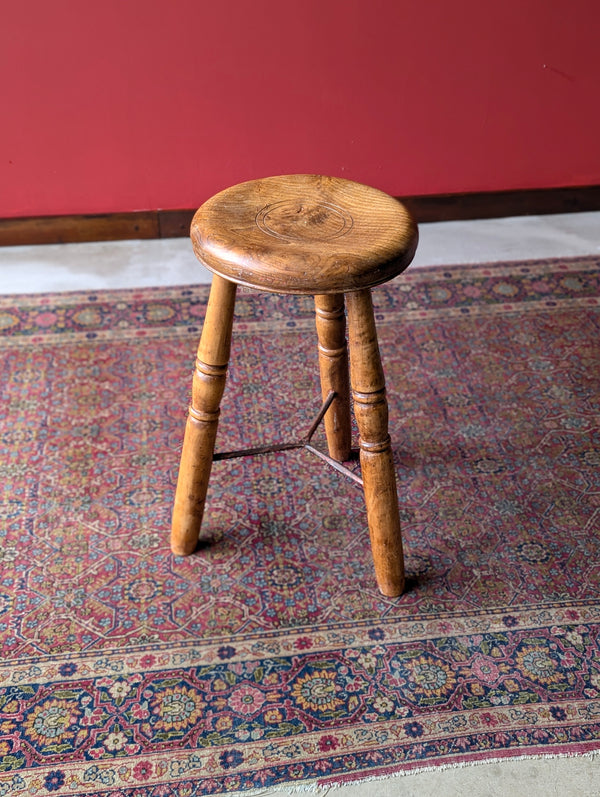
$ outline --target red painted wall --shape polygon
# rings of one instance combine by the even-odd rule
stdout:
[[[245,179],[283,172],[318,172],[351,177],[399,195],[600,184],[600,3],[596,0],[194,0],[101,0],[21,0],[3,4],[0,26],[0,217],[195,207],[216,190]]]

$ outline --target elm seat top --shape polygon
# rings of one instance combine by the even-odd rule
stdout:
[[[238,184],[215,195],[200,207],[192,220],[191,237],[196,256],[208,269],[230,281],[253,288],[276,293],[312,294],[340,293],[368,288],[392,279],[409,265],[414,255],[418,239],[417,225],[400,202],[379,190],[345,179],[315,175],[291,175],[266,178]]]

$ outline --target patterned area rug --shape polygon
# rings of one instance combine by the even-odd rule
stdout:
[[[215,463],[201,547],[191,558],[172,558],[168,545],[169,520],[196,343],[208,293],[205,287],[15,297],[1,299],[0,622],[0,795],[205,795],[282,784],[330,784],[428,767],[527,755],[576,754],[600,750],[600,258],[413,270],[374,293],[389,393],[409,587],[400,599],[384,599],[375,587],[361,490],[305,451]],[[239,294],[234,348],[218,446],[231,449],[304,433],[320,404],[313,313],[305,298]]]

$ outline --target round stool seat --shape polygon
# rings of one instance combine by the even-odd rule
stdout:
[[[270,292],[304,294],[329,294],[356,291],[386,282],[403,271],[412,260],[418,241],[417,227],[408,212],[401,203],[383,192],[349,180],[315,175],[293,175],[266,178],[242,183],[221,192],[210,199],[197,212],[191,225],[191,236],[196,256],[211,271],[232,282]]]

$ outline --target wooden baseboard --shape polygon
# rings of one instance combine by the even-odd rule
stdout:
[[[420,223],[457,220],[469,220],[515,216],[542,215],[591,211],[600,211],[600,186],[577,187],[507,191],[408,197],[402,200]]]
[[[67,243],[116,240],[166,238],[187,236],[195,209],[142,211],[126,213],[50,216],[0,219],[0,246]],[[404,197],[402,200],[420,223],[429,222],[590,211],[600,211],[600,186],[579,187]]]

